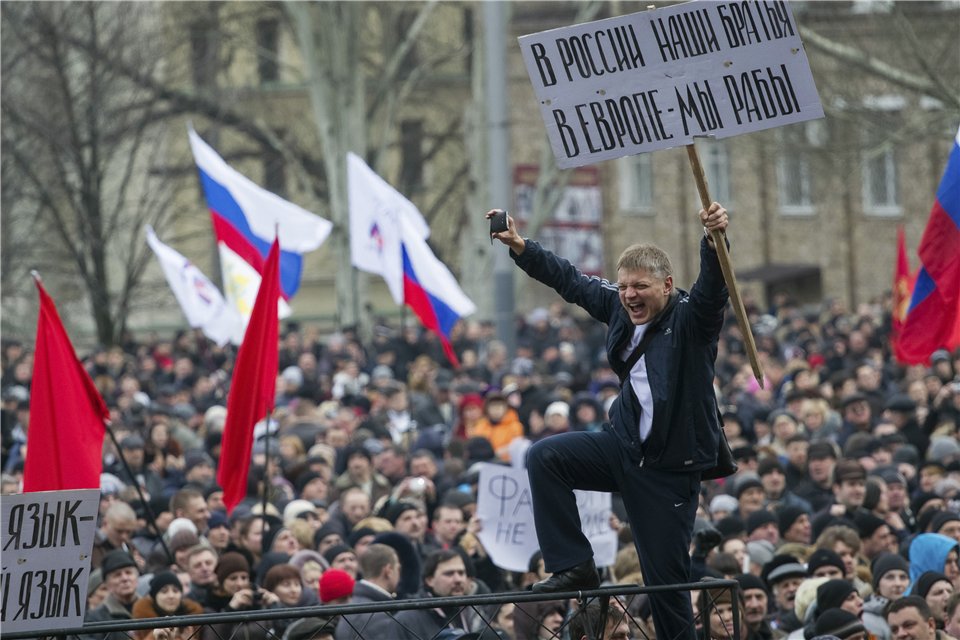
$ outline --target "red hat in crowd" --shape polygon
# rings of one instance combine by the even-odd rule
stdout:
[[[353,592],[355,581],[347,572],[339,569],[329,569],[322,574],[319,583],[319,595],[321,603],[325,604],[338,599],[351,596]]]

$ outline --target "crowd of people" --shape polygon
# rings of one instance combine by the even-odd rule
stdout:
[[[234,349],[217,347],[197,332],[124,338],[121,345],[84,354],[83,361],[110,409],[115,442],[105,439],[99,526],[93,551],[86,620],[93,621],[466,595],[522,590],[548,577],[538,553],[525,573],[503,571],[492,562],[478,535],[484,524],[475,517],[479,463],[522,465],[528,448],[554,433],[600,430],[622,385],[606,360],[604,327],[559,303],[519,316],[513,355],[488,322],[463,321],[452,341],[462,366],[451,368],[436,337],[410,324],[399,330],[379,320],[367,341],[348,329],[324,336],[314,327],[289,324],[282,330],[275,412],[256,426],[247,498],[228,515],[216,479]],[[830,636],[853,640],[945,640],[960,637],[960,442],[956,436],[960,408],[960,353],[935,352],[929,366],[900,367],[890,358],[888,299],[849,312],[836,300],[810,310],[779,295],[768,310],[746,301],[766,377],[761,385],[754,379],[740,334],[729,310],[721,333],[714,385],[727,437],[740,468],[734,476],[702,484],[691,553],[695,578],[733,577],[741,583],[739,599],[715,592],[703,637],[728,638],[734,608],[739,606],[749,640]],[[594,637],[599,614],[592,605],[575,616],[576,602],[554,600],[526,604],[333,616],[222,623],[201,630],[206,637],[379,638],[477,637],[516,640]],[[2,346],[2,493],[18,493],[27,452],[31,351],[22,342],[6,339]],[[613,602],[603,638],[652,637],[651,606],[646,595]],[[604,584],[644,582],[622,500],[615,497],[611,526],[619,530],[620,548],[615,565],[602,568]],[[195,629],[162,626],[137,635],[167,640],[190,637]]]

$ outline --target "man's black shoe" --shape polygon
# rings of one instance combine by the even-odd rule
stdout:
[[[536,583],[532,586],[532,591],[539,593],[556,593],[599,588],[600,584],[599,575],[592,557],[590,560],[567,570],[555,573],[543,580]]]

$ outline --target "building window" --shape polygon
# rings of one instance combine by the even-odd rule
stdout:
[[[474,13],[472,8],[464,8],[463,17],[463,41],[466,52],[464,59],[465,73],[472,73],[473,58],[475,39],[475,32]]]
[[[279,22],[274,17],[257,21],[256,26],[257,56],[257,64],[259,79],[261,84],[278,81],[279,77]]]
[[[813,129],[806,123],[801,123],[779,129],[780,151],[777,168],[778,172],[779,200],[782,213],[789,215],[808,215],[814,212],[812,197],[812,160],[810,148],[814,138]]]
[[[626,157],[619,160],[619,184],[620,206],[622,211],[632,213],[653,213],[653,179],[652,154],[647,153]]]
[[[400,125],[401,175],[400,180],[404,193],[412,193],[423,188],[423,120],[403,120]]]
[[[398,28],[397,35],[397,47],[402,46],[408,35],[419,13],[418,11],[410,10],[404,10],[399,13],[397,24]],[[417,41],[414,40],[404,57],[400,65],[400,76],[404,78],[408,77],[416,68],[419,65],[420,61],[417,49]]]
[[[191,70],[194,87],[201,90],[212,88],[215,84],[215,79],[217,56],[217,41],[215,31],[205,22],[192,24],[189,29],[191,52]]]
[[[282,197],[286,197],[286,177],[284,160],[281,154],[269,149],[265,149],[263,155],[263,187],[268,191]]]
[[[865,215],[882,216],[898,216],[902,214],[898,184],[898,171],[895,140],[888,133],[897,130],[899,119],[898,107],[903,106],[894,100],[897,96],[885,96],[883,100],[875,99],[867,105],[872,108],[867,114],[862,137],[863,144],[861,154],[862,188],[863,207]]]
[[[706,140],[698,145],[702,164],[710,196],[713,201],[722,203],[729,209],[732,203],[731,195],[729,154],[727,144],[721,140]],[[700,203],[699,193],[694,201]]]

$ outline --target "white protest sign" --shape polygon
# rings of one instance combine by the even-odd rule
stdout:
[[[819,118],[824,115],[795,20],[786,2],[772,0],[724,2],[701,0],[537,33],[518,38],[559,168],[568,168],[625,156],[688,144],[698,135],[722,138]]]
[[[82,626],[84,616],[92,550],[99,506],[99,489],[35,492],[18,495],[4,496],[0,510],[0,549],[2,553],[0,583],[0,619],[4,632],[43,631]]]
[[[540,548],[534,524],[533,504],[526,470],[485,463],[480,469],[477,511],[482,527],[478,537],[496,566],[512,571],[527,571],[531,556]],[[609,493],[575,491],[583,531],[593,547],[595,563],[599,566],[609,566],[614,563],[617,550],[617,534],[610,527],[611,497]]]

